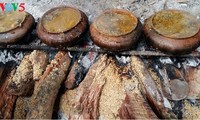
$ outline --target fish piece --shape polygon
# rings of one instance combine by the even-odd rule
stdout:
[[[12,70],[8,69],[6,76],[7,75],[6,79],[5,77],[4,80],[0,79],[3,81],[2,85],[0,85],[0,99],[1,97],[0,102],[0,119],[11,119],[12,115],[12,113],[14,106],[15,101],[17,97],[17,96],[12,95],[8,95],[6,92],[6,88],[9,82],[13,77],[15,72],[15,69],[14,69],[11,71]],[[12,72],[8,72],[9,71],[10,71]]]
[[[33,102],[31,102],[33,98],[34,100],[34,95],[35,95],[37,91],[34,91],[33,95],[32,96],[18,97],[15,104],[14,114],[13,119],[26,119],[26,117],[30,109],[30,107],[32,103]],[[35,90],[38,86],[39,81],[35,81],[35,85],[34,88]]]
[[[125,94],[127,95],[126,96],[124,100],[120,109],[119,108],[119,113],[120,119],[158,119],[157,117],[148,104],[146,98],[145,100],[141,93],[141,92],[138,91],[134,93],[135,94],[129,92]]]
[[[100,114],[100,118],[107,119],[135,119],[133,118],[140,119],[156,119],[157,117],[153,111],[147,103],[147,101],[141,92],[138,78],[136,77],[136,73],[132,71],[132,68],[130,64],[127,64],[127,66],[120,66],[111,60],[110,64],[108,64],[104,71],[98,76],[97,77],[98,81],[103,79],[98,79],[102,77],[106,80],[106,82],[103,88],[101,97],[100,98],[99,108]],[[133,116],[123,116],[123,114],[127,115],[128,114]],[[130,75],[130,71],[131,73],[133,75]],[[142,111],[144,112],[140,112],[140,110]]]
[[[157,117],[152,110],[148,104],[146,100],[139,89],[139,84],[137,78],[134,76],[130,76],[128,75],[131,70],[130,64],[127,66],[118,66],[113,58],[109,58],[105,55],[100,57],[98,61],[92,65],[85,78],[76,89],[68,90],[62,95],[60,105],[60,118],[75,119],[130,119],[137,118],[156,119]],[[131,114],[134,116],[127,116]],[[134,102],[131,101],[134,100]]]
[[[48,65],[48,53],[43,51],[35,50],[30,54],[29,60],[31,61],[33,68],[33,80],[39,80],[45,70],[47,65]]]
[[[38,84],[38,81],[42,75],[44,71],[45,70],[48,63],[48,53],[44,51],[35,50],[32,52],[31,53],[29,57],[29,61],[31,61],[33,70],[33,80],[35,81],[35,85],[34,88],[37,88]],[[29,104],[31,100],[34,97],[32,96],[24,96],[26,97],[22,96],[24,97],[19,97],[16,101],[16,103],[14,111],[14,119],[26,119],[26,116],[29,110]]]
[[[200,119],[200,102],[198,100],[194,102],[195,101],[192,102],[188,100],[184,100],[183,103],[183,107],[182,112],[183,110],[182,119]]]
[[[7,87],[7,93],[14,95],[23,96],[27,96],[32,94],[34,86],[33,75],[32,63],[31,62],[29,59],[30,54],[29,56],[29,54],[25,56],[24,57],[21,62],[19,66],[18,66],[14,76],[13,75],[13,79],[10,80]]]
[[[28,107],[27,102],[29,100],[24,97],[18,97],[16,101],[16,104],[14,110],[14,119],[26,119],[27,109],[28,111],[27,107],[28,109],[27,105]]]
[[[147,69],[145,65],[142,60],[139,57],[133,56],[131,58],[131,65],[136,74],[138,78],[140,83],[141,83],[143,90],[143,94],[146,95],[146,96],[154,110],[161,118],[176,118],[176,117],[173,112],[169,109],[165,107],[164,103],[164,99],[161,93],[158,89],[151,75]]]
[[[59,51],[56,55],[55,57],[47,67],[44,73],[39,81],[38,85],[35,89],[34,92],[33,97],[31,100],[29,111],[27,115],[27,119],[51,119],[52,117],[54,103],[57,96],[58,91],[66,75],[66,71],[67,71],[71,61],[67,53],[65,52]]]
[[[186,71],[185,74],[185,78],[189,85],[189,92],[187,98],[190,99],[200,99],[200,66],[199,66],[195,68],[191,67],[187,67],[185,71]]]
[[[60,105],[60,109],[59,113],[61,114],[64,113],[64,115],[60,117],[65,117],[69,119],[77,119],[80,115],[79,116],[77,112],[79,111],[83,112],[80,110],[78,110],[76,106],[80,106],[80,109],[81,107],[83,111],[83,105],[79,105],[81,104],[79,101],[82,95],[86,94],[84,92],[88,91],[89,88],[92,83],[95,76],[99,74],[101,74],[101,72],[106,66],[108,62],[107,57],[107,56],[103,55],[105,56],[100,57],[100,59],[95,62],[90,68],[87,74],[84,79],[80,84],[79,87],[76,88],[72,90],[67,90],[61,98]],[[97,116],[98,113],[95,113],[98,111],[92,111],[94,116]],[[82,98],[82,101],[83,99],[84,95]],[[92,118],[91,116],[88,117]],[[94,107],[96,107],[95,105]],[[86,107],[85,109],[87,109]],[[99,69],[96,69],[97,68]]]
[[[79,62],[75,61],[69,73],[65,82],[65,87],[68,89],[73,89],[75,85],[74,85],[76,81],[76,69],[78,69],[78,63]]]

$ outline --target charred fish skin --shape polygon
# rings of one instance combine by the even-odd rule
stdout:
[[[75,61],[69,73],[65,82],[65,87],[68,89],[72,89],[77,85],[74,85],[76,81],[75,75],[76,77],[75,73],[75,69],[76,70],[78,66],[78,62],[76,61]]]
[[[6,76],[7,74],[6,78],[3,78],[6,80],[0,79],[2,80],[3,80],[2,86],[1,84],[0,86],[0,98],[1,96],[0,103],[0,119],[10,119],[12,118],[12,114],[14,107],[15,101],[17,97],[17,96],[7,94],[6,91],[7,91],[6,88],[9,82],[13,77],[15,72],[15,69],[11,70],[7,70],[12,72],[7,73],[9,72],[7,72]]]
[[[122,104],[122,105],[118,111],[119,111],[120,120],[121,119],[158,119],[158,118],[148,104],[146,100],[145,102],[146,99],[144,99],[141,93],[136,93],[131,95],[126,93],[126,95],[125,99]]]
[[[70,59],[66,52],[63,52],[61,51],[57,53],[55,57],[47,67],[38,84],[38,86],[34,91],[33,98],[31,101],[30,110],[27,115],[27,119],[51,119],[52,117],[54,103],[59,89],[61,84],[64,79],[66,75],[66,72],[69,66],[71,60]]]
[[[147,98],[154,110],[161,118],[176,118],[176,117],[172,111],[164,106],[164,99],[162,95],[159,90],[158,90],[156,85],[152,77],[148,71],[145,65],[142,60],[139,57],[133,56],[131,58],[131,63],[133,70],[134,71],[135,71],[138,77],[143,89],[144,89],[144,94]]]
[[[30,60],[29,59],[29,55],[26,55],[23,59],[21,63],[18,67],[14,76],[13,75],[13,79],[10,81],[9,81],[7,89],[7,93],[14,95],[25,96],[32,94],[32,91],[34,87],[34,82],[32,78],[33,78],[32,64]]]

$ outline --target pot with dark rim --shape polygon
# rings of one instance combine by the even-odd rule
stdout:
[[[17,12],[13,11],[11,12],[1,12],[0,15],[0,44],[4,44],[2,45],[9,44],[13,44],[17,42],[21,41],[22,38],[27,35],[27,34],[31,29],[34,23],[34,19],[32,15],[27,12]]]
[[[80,41],[80,39],[82,36],[86,31],[88,27],[88,19],[86,15],[81,11],[77,9],[71,7],[65,6],[60,6],[62,7],[58,7],[51,9],[44,14],[39,22],[37,26],[37,32],[38,36],[42,41],[43,42],[50,46],[59,47],[63,47],[75,45],[76,43]]]
[[[200,40],[200,31],[199,29],[200,25],[195,17],[189,13],[184,11],[178,10],[172,10],[168,9],[170,10],[163,10],[158,12],[154,15],[147,19],[144,24],[144,32],[146,36],[148,41],[153,47],[171,54],[185,54],[190,52],[194,50],[198,47],[200,43],[199,38]]]
[[[104,49],[110,50],[113,51],[121,51],[130,49],[137,44],[139,36],[140,36],[142,29],[142,25],[140,21],[130,12],[126,10],[118,9],[112,9],[104,12],[91,24],[90,29],[90,35],[94,43],[100,47]]]

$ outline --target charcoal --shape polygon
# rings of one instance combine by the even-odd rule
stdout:
[[[65,82],[65,85],[67,89],[72,89],[78,86],[80,83],[84,78],[90,67],[95,61],[98,55],[99,54],[92,52],[90,52],[85,55],[77,59],[79,60],[75,61],[67,78]]]

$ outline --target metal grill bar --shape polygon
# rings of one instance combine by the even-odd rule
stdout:
[[[5,46],[0,46],[0,49],[4,49],[19,50],[38,50],[55,51],[60,51],[58,50],[65,51],[69,51],[86,52],[91,52],[106,53],[111,54],[128,55],[145,56],[155,56],[172,57],[200,57],[200,53],[198,52],[196,52],[184,55],[175,55],[167,54],[159,52],[153,51],[135,51],[135,50],[120,52],[113,52],[97,48],[93,47],[88,47],[84,48],[78,47],[71,47],[61,48],[57,48],[46,46],[38,46],[22,45],[7,45]]]

